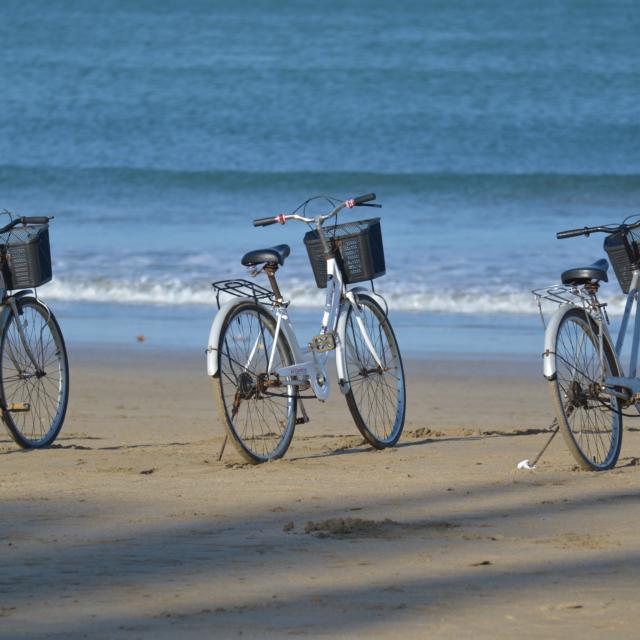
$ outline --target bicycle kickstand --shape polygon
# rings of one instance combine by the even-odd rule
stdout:
[[[218,462],[221,461],[227,442],[228,438],[228,435],[225,435],[224,439],[219,452],[218,458]]]
[[[310,420],[304,406],[302,398],[298,397],[298,401],[300,409],[302,414],[301,416],[296,418],[296,425],[299,424],[305,424],[309,422]]]
[[[531,464],[528,459],[522,460],[517,465],[517,469],[521,470],[523,469],[530,470],[534,470],[537,464],[548,447],[558,432],[559,430],[559,426],[557,420],[558,419],[554,419],[550,426],[551,428],[555,427],[549,438]]]

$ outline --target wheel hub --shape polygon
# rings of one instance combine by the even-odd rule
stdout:
[[[576,408],[588,408],[589,399],[590,400],[598,399],[601,387],[597,382],[594,382],[585,387],[577,380],[573,380],[570,385],[567,394],[567,398],[571,405]]]
[[[360,374],[364,377],[367,377],[373,374],[377,374],[382,375],[386,370],[385,368],[384,371],[381,367],[377,366],[375,367],[366,369],[364,368],[360,370]]]
[[[241,373],[238,379],[238,392],[241,398],[245,400],[250,399],[255,394],[256,390],[256,384],[254,378],[246,371]]]

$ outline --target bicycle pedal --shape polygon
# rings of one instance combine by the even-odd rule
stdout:
[[[30,411],[31,407],[29,403],[22,402],[18,403],[10,403],[7,408],[9,412],[26,412]]]
[[[319,352],[325,352],[333,350],[336,348],[334,336],[328,333],[326,334],[321,334],[314,336],[311,340],[309,344],[309,348],[314,351]]]

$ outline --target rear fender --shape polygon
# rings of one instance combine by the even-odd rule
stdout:
[[[227,318],[234,310],[238,306],[247,302],[256,303],[252,298],[236,298],[222,305],[220,309],[214,318],[210,331],[207,349],[206,348],[207,371],[208,376],[216,377],[218,373],[218,348],[221,332]],[[265,305],[258,305],[271,312]]]
[[[562,304],[551,317],[546,327],[544,339],[543,364],[543,373],[546,379],[551,381],[556,379],[557,371],[557,364],[555,351],[556,345],[556,337],[559,326],[564,317],[570,310],[578,308],[574,305],[568,304]],[[603,322],[602,328],[603,332],[603,339],[608,343],[611,353],[616,361],[616,368],[620,370],[619,362],[608,330],[607,324]],[[596,320],[590,314],[585,311],[593,323],[597,324]]]
[[[543,362],[543,375],[550,381],[556,378],[557,369],[556,364],[555,345],[558,328],[564,316],[567,312],[575,307],[569,304],[559,305],[559,307],[550,319],[545,330],[544,339]]]

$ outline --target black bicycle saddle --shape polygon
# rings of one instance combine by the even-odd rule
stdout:
[[[573,268],[563,272],[561,277],[563,284],[576,285],[582,285],[593,280],[598,281],[608,282],[607,272],[609,267],[609,262],[605,259],[601,259],[588,266]]]
[[[276,263],[282,266],[286,258],[290,253],[290,247],[284,243],[270,248],[255,250],[248,252],[242,257],[241,262],[244,266],[254,266],[265,263]]]

